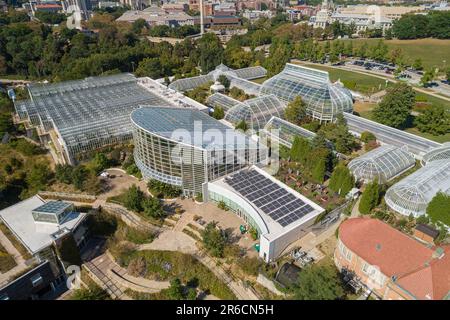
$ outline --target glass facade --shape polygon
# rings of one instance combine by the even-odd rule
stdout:
[[[247,100],[232,107],[225,115],[225,120],[230,122],[236,124],[243,120],[252,128],[256,130],[262,129],[273,116],[282,117],[284,113],[285,106],[274,94],[262,96]]]
[[[228,208],[244,220],[245,222],[258,231],[258,236],[261,234],[261,230],[259,228],[257,224],[253,219],[250,214],[245,211],[239,204],[225,197],[220,194],[210,191],[208,193],[209,200],[214,201],[212,202],[218,203],[222,201],[225,203]]]
[[[429,203],[438,192],[443,192],[450,195],[450,160],[438,160],[430,163],[395,184],[387,190],[385,198],[386,203],[389,207],[398,212],[407,216],[411,214],[416,217],[424,214]]]
[[[133,135],[135,146],[134,152],[135,160],[145,179],[156,179],[160,181],[181,187],[186,195],[195,195],[203,192],[202,185],[206,182],[211,181],[249,165],[263,161],[266,155],[264,151],[258,152],[259,148],[256,143],[251,142],[247,137],[231,130],[236,135],[243,139],[243,144],[230,145],[214,144],[206,144],[198,145],[178,141],[171,135],[173,131],[180,129],[186,130],[191,135],[194,129],[193,122],[202,121],[202,130],[207,131],[209,127],[219,130],[230,130],[220,122],[199,111],[191,109],[159,108],[141,108],[132,113]]]
[[[320,121],[331,121],[335,120],[337,115],[343,112],[352,112],[353,106],[353,101],[351,92],[339,85],[333,84],[329,81],[327,72],[308,68],[292,64],[287,64],[282,72],[267,80],[263,84],[261,88],[261,94],[274,94],[283,101],[288,102],[293,101],[297,96],[301,96],[303,100],[307,105],[307,111],[310,116]]]
[[[315,133],[296,125],[289,122],[278,117],[272,117],[266,125],[263,130],[260,131],[260,136],[266,135],[272,139],[277,139],[281,145],[291,148],[294,140],[297,135],[303,138],[310,139],[314,138],[316,134]],[[278,130],[278,135],[274,136],[271,132],[274,130]]]
[[[32,125],[40,127],[44,133],[54,129],[66,153],[66,160],[70,163],[75,162],[81,154],[109,145],[131,140],[132,136],[129,116],[131,112],[142,104],[169,106],[169,103],[139,85],[136,78],[130,74],[119,74],[109,76],[89,78],[52,84],[33,84],[28,87],[30,100],[16,103],[16,111],[21,119],[29,120]]]
[[[348,167],[356,179],[365,181],[367,182],[375,180],[381,183],[385,183],[399,174],[411,167],[415,165],[415,160],[413,155],[408,152],[406,148],[400,148],[389,145],[382,145],[373,150],[370,151],[365,154],[354,159],[348,164]]]
[[[446,159],[450,161],[450,142],[446,142],[442,144],[442,146],[436,148],[430,151],[426,154],[424,155],[422,160],[422,164],[425,165],[433,161],[442,160]]]

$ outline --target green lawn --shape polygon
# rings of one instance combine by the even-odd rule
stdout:
[[[360,92],[365,94],[378,92],[386,87],[386,81],[382,79],[375,77],[354,72],[320,65],[313,65],[307,64],[306,66],[317,69],[327,71],[329,74],[330,80],[334,82],[335,81],[340,80],[348,89]],[[392,85],[392,83],[388,81],[388,86]]]
[[[413,63],[416,58],[421,58],[424,68],[438,67],[440,69],[450,66],[450,40],[428,39],[419,39],[415,40],[385,40],[385,43],[388,45],[389,49],[393,49],[400,48],[406,56],[409,63]],[[357,48],[365,42],[370,46],[376,43],[380,39],[354,39],[350,40],[342,40],[345,41],[354,41],[354,48]]]

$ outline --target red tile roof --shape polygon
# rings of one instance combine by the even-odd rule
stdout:
[[[379,220],[367,218],[357,218],[347,220],[341,224],[339,231],[339,237],[345,246],[368,263],[379,267],[381,272],[387,276],[396,278],[395,283],[412,294],[418,299],[443,299],[450,291],[450,246],[442,246],[442,255],[436,255],[436,248],[430,248],[425,245]]]

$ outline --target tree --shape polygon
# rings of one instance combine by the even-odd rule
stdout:
[[[299,162],[304,165],[305,163],[306,165],[306,160],[312,149],[311,143],[305,138],[299,136],[295,136],[292,146],[290,154],[292,160],[295,161]]]
[[[70,184],[72,183],[72,174],[74,167],[71,166],[66,164],[66,165],[57,164],[55,168],[55,176],[56,180],[63,183]]]
[[[371,141],[376,141],[376,137],[373,133],[368,131],[365,131],[361,133],[361,137],[360,138],[362,142],[367,143]]]
[[[184,298],[183,291],[183,287],[182,287],[180,279],[176,278],[170,281],[170,285],[166,292],[169,299],[174,300],[181,300]]]
[[[375,180],[366,185],[366,187],[363,193],[362,194],[359,206],[359,210],[362,214],[366,214],[370,213],[370,211],[378,205],[380,192],[379,186],[377,181]]]
[[[128,190],[125,195],[124,205],[127,209],[138,212],[141,212],[143,208],[142,209],[142,204],[144,197],[144,195],[140,188],[133,184]]]
[[[77,165],[72,171],[72,176],[71,174],[72,182],[72,183],[76,189],[81,190],[83,189],[84,183],[88,176],[88,172],[84,166],[82,165]]]
[[[303,300],[333,300],[342,299],[344,296],[344,292],[338,271],[335,267],[330,265],[324,266],[311,265],[301,270],[297,281],[292,288],[294,299]]]
[[[221,63],[223,54],[223,48],[219,38],[213,33],[205,33],[198,41],[198,48],[200,53],[199,60],[200,67],[203,74],[205,74],[211,71],[218,65]]]
[[[160,202],[157,198],[152,197],[148,197],[143,199],[142,204],[143,211],[146,216],[151,217],[156,219],[160,219],[164,217],[165,216],[165,212]]]
[[[228,77],[222,74],[218,77],[218,81],[224,86],[226,90],[228,90],[230,86],[231,82],[228,78]]]
[[[27,174],[25,179],[28,187],[31,189],[36,191],[44,189],[47,184],[48,184],[52,174],[48,167],[48,165],[44,163],[37,163],[33,165],[31,169]]]
[[[246,122],[244,121],[246,120],[241,120],[235,127],[235,129],[239,130],[239,129],[245,132],[246,132],[249,128]]]
[[[290,122],[294,124],[299,124],[305,119],[307,115],[306,110],[306,105],[303,101],[301,97],[302,96],[297,96],[295,99],[288,104],[285,110],[285,119]]]
[[[336,167],[331,176],[329,184],[329,188],[333,191],[337,193],[341,196],[346,196],[351,189],[353,188],[354,184],[354,179],[348,168],[343,163],[339,163]]]
[[[416,58],[412,66],[415,70],[423,70],[423,68],[422,59],[420,58]]]
[[[438,192],[433,198],[429,204],[426,210],[427,214],[431,219],[435,223],[441,222],[450,227],[450,196],[442,192]]]
[[[224,234],[221,229],[217,227],[217,222],[209,222],[201,233],[203,241],[203,244],[208,251],[215,257],[222,257],[226,242],[226,238]]]
[[[96,174],[98,174],[108,167],[110,162],[109,160],[104,153],[96,153],[92,161],[92,168]]]
[[[429,25],[429,18],[424,15],[406,14],[399,19],[394,21],[392,29],[393,32],[396,37],[402,40],[405,39],[412,39],[423,38],[427,37],[429,33],[428,29]]]
[[[66,267],[72,265],[81,266],[82,262],[79,249],[73,236],[73,235],[69,234],[61,240],[57,248],[59,256]]]
[[[420,82],[424,85],[425,85],[434,80],[435,75],[436,76],[433,69],[430,69],[426,71],[425,72],[421,78],[420,77]]]
[[[415,102],[415,94],[413,89],[408,85],[404,83],[398,83],[387,89],[387,93],[379,104],[374,108],[373,113],[375,120],[383,124],[396,128],[405,128],[410,117],[410,113]]]
[[[429,133],[435,135],[442,135],[446,134],[450,132],[450,115],[446,108],[440,105],[433,105],[431,108],[427,109],[415,119],[415,123],[419,131]]]
[[[218,106],[217,106],[213,108],[215,109],[214,110],[212,114],[213,117],[218,120],[223,119],[225,115],[224,109],[222,107]]]
[[[323,183],[325,177],[326,169],[326,163],[325,159],[319,159],[316,163],[312,171],[312,177],[315,181],[319,183]]]

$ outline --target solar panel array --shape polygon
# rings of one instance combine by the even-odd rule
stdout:
[[[240,194],[279,224],[284,227],[300,219],[309,213],[313,212],[315,209],[311,206],[271,180],[255,170],[243,170],[231,175],[224,180],[229,185]]]

